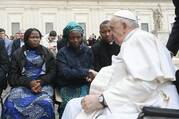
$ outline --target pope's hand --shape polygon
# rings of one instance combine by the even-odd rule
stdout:
[[[99,95],[88,95],[84,97],[81,102],[82,107],[86,113],[94,112],[94,111],[102,109],[104,107],[99,103],[98,99]]]

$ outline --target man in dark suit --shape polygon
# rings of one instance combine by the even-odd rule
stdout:
[[[20,30],[19,33],[19,37],[21,37],[13,41],[12,48],[12,49],[11,56],[15,50],[23,46],[24,44],[24,30]]]
[[[112,55],[116,55],[118,54],[120,50],[120,46],[115,43],[113,37],[112,38],[112,33],[110,28],[110,24],[109,20],[107,20],[103,21],[100,25],[100,34],[102,39],[98,42],[96,43],[92,46],[92,50],[94,55],[94,70],[97,71],[98,71],[103,67],[111,65],[111,59]]]
[[[9,57],[11,55],[12,47],[12,40],[8,39],[9,38],[5,36],[7,36],[6,33],[5,29],[1,28],[0,29],[0,40],[4,40],[5,48],[8,54]]]
[[[5,90],[7,86],[7,82],[6,77],[8,72],[9,66],[9,57],[5,47],[5,41],[4,40],[0,40],[0,95],[1,95],[4,88]]]
[[[179,0],[173,0],[173,1],[175,8],[175,15],[176,15],[174,24],[170,35],[169,38],[167,45],[167,47],[171,52],[174,56],[176,55],[179,49]],[[177,70],[176,73],[176,81],[175,83],[178,91],[179,93],[179,70]]]

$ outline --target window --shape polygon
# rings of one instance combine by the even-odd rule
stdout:
[[[51,22],[47,22],[45,25],[45,32],[46,34],[53,30],[53,23]]]
[[[12,28],[11,30],[12,32],[12,35],[15,35],[20,29],[20,23],[16,22],[14,22],[10,25],[12,25],[11,29]]]
[[[149,30],[148,23],[141,23],[141,29],[148,32]]]
[[[83,28],[84,32],[83,38],[84,37],[86,40],[86,23],[79,23],[79,25]]]

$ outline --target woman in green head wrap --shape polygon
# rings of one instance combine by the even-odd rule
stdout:
[[[65,28],[63,30],[63,38],[67,40],[68,40],[68,36],[71,31],[76,31],[80,33],[81,33],[82,37],[84,32],[84,31],[81,26],[77,23],[72,21],[73,22],[69,22]]]
[[[71,22],[64,28],[63,33],[63,38],[67,41],[67,45],[60,49],[58,53],[57,54],[57,71],[58,81],[57,79],[59,90],[60,90],[60,94],[63,100],[58,111],[59,111],[60,115],[61,115],[63,111],[66,104],[70,99],[87,95],[90,83],[94,77],[96,72],[93,69],[93,55],[91,49],[82,43],[83,34],[83,30],[81,26],[75,22]]]
[[[57,42],[58,51],[59,50],[63,47],[67,45],[69,33],[72,31],[76,31],[80,33],[81,35],[82,39],[83,38],[83,37],[84,31],[81,26],[77,23],[73,21],[71,23],[70,21],[67,25],[63,30],[63,39],[62,40]],[[83,43],[83,39],[82,40]]]

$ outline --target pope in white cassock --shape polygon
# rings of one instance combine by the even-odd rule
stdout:
[[[172,63],[169,51],[160,42],[155,36],[147,32],[143,31],[138,28],[137,20],[134,14],[126,10],[122,10],[115,13],[111,20],[111,29],[115,38],[117,43],[121,45],[121,49],[120,53],[116,56],[112,56],[112,65],[107,67],[102,68],[93,81],[90,88],[90,93],[83,98],[79,98],[73,99],[68,103],[63,114],[62,119],[136,119],[141,110],[142,106],[150,106],[166,108],[172,108],[179,109],[179,100],[177,92],[175,87],[172,82],[175,81],[175,69]]]

